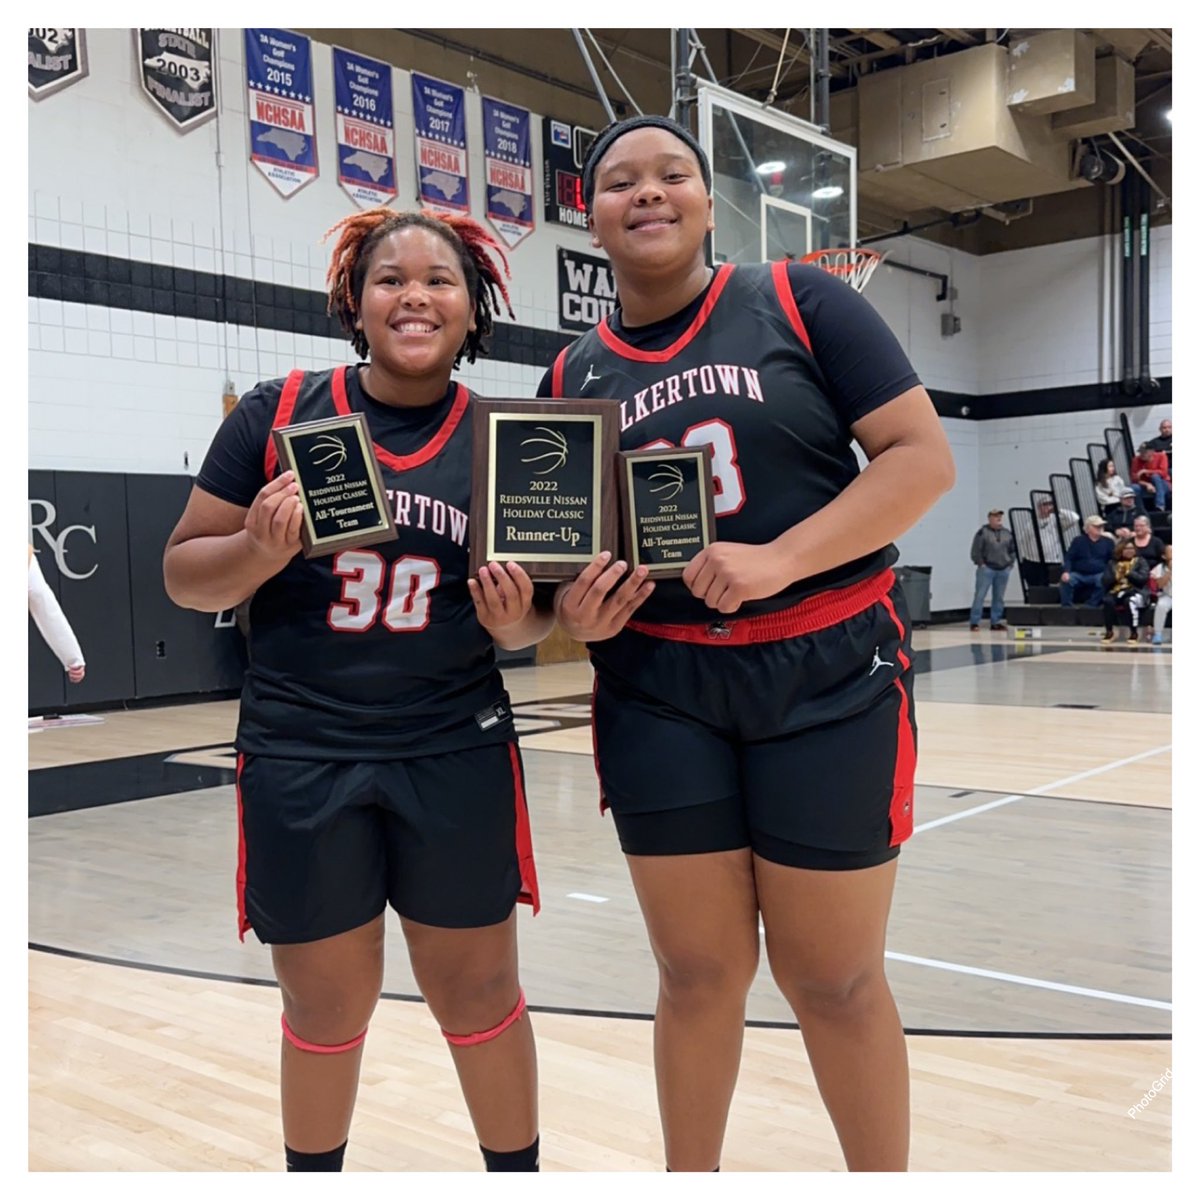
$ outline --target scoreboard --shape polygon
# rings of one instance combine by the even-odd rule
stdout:
[[[586,230],[587,224],[582,187],[582,167],[588,152],[597,135],[596,131],[544,116],[543,123],[543,145],[544,217],[547,222]]]

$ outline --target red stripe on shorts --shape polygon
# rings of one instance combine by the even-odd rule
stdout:
[[[712,646],[742,645],[776,641],[811,633],[836,625],[885,600],[896,579],[890,568],[867,579],[843,588],[816,594],[789,608],[773,613],[739,619],[735,616],[716,618],[706,624],[657,624],[632,620],[627,622],[626,628],[641,633],[666,639]]]
[[[594,675],[591,699],[591,734],[593,754],[593,764],[596,775],[599,794],[599,808],[602,816],[609,806],[603,791],[603,787],[599,757],[595,714],[598,683],[598,677]]]
[[[530,824],[524,791],[522,770],[517,743],[509,743],[510,756],[513,772],[516,812],[516,845],[519,863],[521,890],[518,896],[518,902],[531,904],[535,916],[540,908],[540,897],[533,853]]]
[[[909,698],[900,678],[896,677],[892,682],[901,695],[898,719],[897,746],[892,797],[889,815],[892,829],[891,846],[898,846],[912,835],[916,757],[916,749],[910,717]],[[905,635],[904,627],[889,596],[884,596],[882,602],[896,627],[902,643]],[[898,651],[898,659],[902,672],[909,670],[910,660],[901,647]]]
[[[246,932],[252,927],[246,916],[245,897],[246,871],[246,850],[244,830],[241,778],[244,764],[244,755],[239,752],[237,760],[236,789],[238,825],[238,858],[236,880],[239,940],[244,941]]]

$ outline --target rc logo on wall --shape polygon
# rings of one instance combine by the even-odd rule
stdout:
[[[38,100],[72,84],[88,74],[85,33],[82,28],[28,28],[28,88],[31,98]]]
[[[180,132],[187,132],[216,116],[215,45],[215,28],[174,29],[158,28],[139,28],[133,31],[141,89],[157,110]]]
[[[611,265],[607,259],[567,250],[560,247],[558,253],[559,326],[562,330],[584,332],[592,328],[613,311],[617,303],[617,295]]]
[[[68,538],[76,534],[89,538],[94,548],[97,543],[96,526],[92,525],[73,524],[62,528],[56,533],[53,528],[57,519],[56,505],[47,500],[31,497],[29,501],[29,517],[28,540],[36,549],[40,540],[52,551],[58,571],[67,578],[78,580],[90,578],[96,571],[99,564],[93,560],[90,569],[76,571],[68,559],[68,554],[72,547],[67,545]],[[84,551],[84,558],[95,560],[95,549],[91,553]],[[73,544],[78,540],[73,538]]]

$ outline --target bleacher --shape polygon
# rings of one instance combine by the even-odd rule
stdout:
[[[1009,509],[1009,524],[1016,541],[1018,557],[1017,567],[1024,602],[1006,606],[1007,620],[1010,625],[1102,625],[1102,610],[1079,604],[1070,609],[1061,607],[1059,585],[1062,569],[1061,553],[1082,530],[1082,521],[1091,515],[1102,515],[1093,485],[1100,465],[1111,457],[1118,473],[1127,483],[1130,479],[1130,464],[1134,454],[1134,442],[1127,416],[1122,413],[1119,427],[1105,428],[1102,441],[1087,443],[1085,455],[1069,458],[1066,473],[1050,474],[1045,488],[1030,489],[1030,506]],[[1172,541],[1172,513],[1148,512],[1153,533],[1169,545]],[[1053,524],[1058,530],[1058,546],[1052,529],[1044,533],[1037,515],[1047,499],[1051,504]]]

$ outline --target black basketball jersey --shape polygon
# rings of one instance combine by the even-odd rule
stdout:
[[[495,663],[493,640],[478,622],[467,587],[471,447],[470,392],[460,384],[444,419],[420,448],[400,456],[374,444],[399,534],[396,540],[309,559],[298,553],[284,570],[258,588],[250,608],[250,662],[242,697],[237,748],[249,753],[299,758],[384,759],[447,751],[515,739],[508,699]],[[317,373],[294,372],[282,385],[273,425],[278,427],[352,412],[344,367]],[[264,446],[264,481],[281,470],[273,444]]]
[[[621,399],[621,449],[707,445],[711,447],[718,540],[752,544],[766,544],[837,497],[859,474],[848,423],[829,397],[789,283],[786,261],[772,264],[719,267],[696,317],[673,344],[661,350],[636,349],[604,321],[563,350],[553,368],[551,392],[554,396]],[[891,546],[793,584],[775,596],[742,604],[737,614],[747,616],[788,607],[808,595],[863,579],[895,561],[896,549]],[[638,609],[637,620],[673,623],[711,621],[715,613],[677,580],[659,580],[652,596]]]

